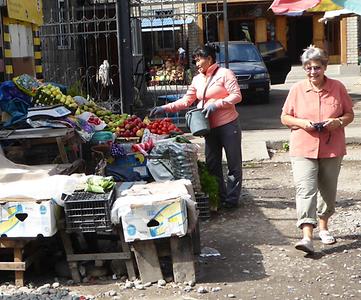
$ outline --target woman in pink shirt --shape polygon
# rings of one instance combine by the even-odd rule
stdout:
[[[313,240],[313,231],[319,220],[319,236],[323,244],[332,244],[337,242],[328,230],[328,222],[335,209],[337,182],[343,156],[346,154],[345,136],[344,127],[353,121],[354,116],[352,101],[343,84],[324,75],[328,61],[328,56],[324,50],[311,45],[304,52],[301,57],[302,64],[306,74],[306,79],[297,83],[291,88],[282,110],[281,122],[291,129],[290,144],[290,153],[294,180],[296,188],[296,195],[297,225],[303,232],[303,238],[295,244],[296,249],[309,253],[314,253]]]
[[[197,107],[201,109],[203,101],[204,107],[203,112],[209,119],[211,129],[209,134],[205,135],[205,149],[206,163],[210,173],[217,177],[219,185],[219,194],[221,202],[224,207],[231,208],[238,207],[241,190],[242,176],[241,161],[241,131],[238,119],[238,114],[235,108],[235,104],[241,101],[241,92],[234,73],[230,70],[219,66],[216,62],[216,54],[217,46],[208,44],[203,47],[200,47],[195,50],[192,55],[199,74],[194,77],[185,95],[180,99],[172,103],[156,107],[151,111],[150,116],[167,112],[177,112],[188,108],[197,100]],[[227,160],[228,172],[227,185],[224,181],[222,163],[222,149],[224,149]],[[203,100],[203,95],[206,87],[206,92]],[[209,80],[211,80],[207,87],[206,86]]]

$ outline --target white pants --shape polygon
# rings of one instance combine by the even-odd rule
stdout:
[[[291,157],[293,176],[296,189],[296,195],[297,225],[299,227],[306,223],[311,224],[315,227],[317,226],[317,215],[320,217],[330,217],[335,211],[335,207],[337,187],[338,178],[343,157],[329,158],[312,159],[301,157]],[[320,192],[320,197],[318,197],[318,192]]]

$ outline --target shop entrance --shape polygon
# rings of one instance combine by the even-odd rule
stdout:
[[[300,56],[305,48],[312,44],[313,38],[313,31],[312,16],[302,16],[300,17],[288,17],[288,39],[287,43],[288,47],[288,52],[291,59],[292,64],[300,64]]]

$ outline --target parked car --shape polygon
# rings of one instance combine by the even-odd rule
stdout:
[[[287,74],[291,71],[291,59],[287,56],[287,52],[279,41],[273,40],[274,41],[260,42],[256,44],[261,54],[269,72],[271,80],[271,84],[282,84],[285,82]]]
[[[266,66],[260,53],[257,48],[253,43],[245,41],[230,41],[228,44],[228,54],[229,68],[235,73],[242,93],[243,101],[241,102],[252,103],[269,103],[270,81],[270,76]],[[224,43],[219,43],[220,51],[218,54],[217,61],[221,66],[225,66],[225,48]]]

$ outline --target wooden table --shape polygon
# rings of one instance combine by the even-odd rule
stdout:
[[[33,142],[36,140],[42,140],[42,142],[47,141],[45,140],[51,141],[55,141],[57,144],[62,163],[69,163],[69,159],[66,151],[65,146],[69,141],[75,139],[75,132],[73,128],[33,128],[29,129],[22,129],[14,130],[11,134],[6,137],[0,137],[0,141],[6,141],[15,140],[28,142]],[[81,157],[81,143],[77,143],[79,146],[80,159]]]

